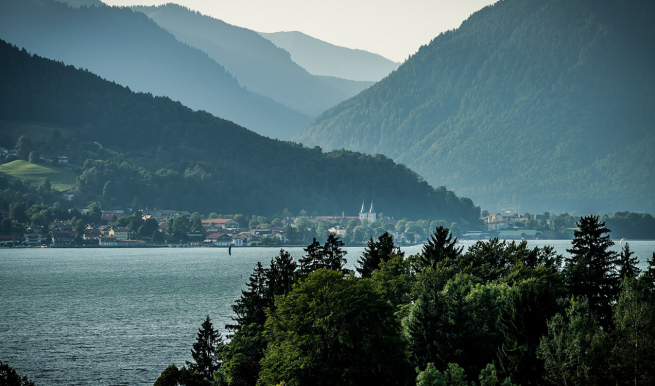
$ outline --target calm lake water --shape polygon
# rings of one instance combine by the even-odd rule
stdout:
[[[232,304],[237,299],[257,261],[266,265],[279,252],[279,248],[234,248],[230,257],[225,249],[200,248],[190,249],[159,248],[153,249],[0,249],[0,359],[40,385],[152,385],[163,369],[173,363],[179,366],[191,359],[190,350],[199,326],[208,314],[216,327],[223,332],[224,325],[230,321]],[[634,241],[629,243],[639,257],[643,267],[655,249],[655,241]],[[570,241],[534,241],[531,246],[553,245],[562,254],[570,245]],[[352,268],[364,248],[347,248],[348,267]],[[303,253],[302,248],[286,248],[297,260]],[[420,252],[421,246],[402,248],[408,254]]]

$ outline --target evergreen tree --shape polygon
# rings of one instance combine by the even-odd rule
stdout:
[[[295,272],[297,265],[292,257],[288,252],[281,249],[279,255],[271,260],[270,268],[267,270],[268,288],[270,293],[269,297],[272,305],[275,295],[285,295],[289,293],[295,281]]]
[[[301,278],[305,278],[312,272],[322,269],[342,270],[347,261],[344,257],[347,253],[343,250],[344,244],[337,236],[330,234],[323,246],[314,238],[312,243],[305,248],[306,255],[299,260],[300,266],[299,274]]]
[[[610,250],[614,244],[609,235],[610,230],[600,221],[598,216],[583,216],[577,224],[579,229],[575,231],[571,249],[566,250],[572,255],[565,260],[564,274],[566,284],[572,295],[578,297],[584,296],[588,299],[590,309],[598,313],[600,325],[606,327],[611,323],[611,302],[618,297],[620,281],[615,269],[617,258],[616,253]]]
[[[632,278],[636,277],[640,272],[640,270],[637,266],[639,260],[635,257],[631,257],[635,254],[630,249],[629,243],[626,242],[621,251],[619,257],[617,264],[619,269],[619,278],[627,277]]]
[[[457,239],[450,233],[449,229],[439,225],[424,245],[420,257],[425,267],[429,267],[436,268],[437,264],[442,261],[448,259],[456,259],[461,254],[463,247],[456,247]]]
[[[644,271],[644,275],[648,277],[653,282],[655,282],[655,252],[653,252],[653,254],[651,258],[647,260],[647,265],[648,263],[645,273]]]
[[[344,250],[343,251],[344,243],[338,238],[340,237],[330,234],[327,239],[323,247],[322,251],[323,255],[324,266],[323,268],[335,270],[339,271],[343,271],[343,268],[348,261],[343,257],[348,253]]]
[[[220,369],[219,354],[223,346],[222,338],[221,334],[214,329],[208,314],[198,333],[196,343],[194,343],[191,351],[194,362],[187,362],[187,365],[191,371],[197,371],[207,379],[213,379],[213,373]]]
[[[359,265],[356,269],[362,278],[371,278],[373,270],[378,269],[381,262],[388,260],[390,255],[394,252],[395,245],[394,247],[393,237],[387,232],[385,232],[378,237],[378,241],[376,241],[372,238],[369,240],[360,260],[358,260]]]
[[[323,268],[322,256],[322,247],[320,243],[313,237],[313,242],[303,249],[305,252],[307,254],[299,259],[300,267],[299,274],[301,278],[305,278],[312,272],[318,269]]]
[[[242,294],[232,307],[235,315],[232,319],[238,323],[235,325],[227,325],[226,327],[231,330],[238,330],[247,325],[253,324],[263,325],[266,319],[265,309],[269,306],[269,295],[267,273],[260,262],[258,262],[255,269],[249,278],[246,290],[242,290]]]

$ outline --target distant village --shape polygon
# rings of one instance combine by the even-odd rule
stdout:
[[[544,220],[542,215],[527,216],[516,214],[491,214],[481,218],[484,227],[482,231],[477,230],[460,233],[456,224],[449,224],[444,221],[428,222],[424,220],[415,221],[399,220],[377,214],[372,203],[368,209],[363,201],[359,214],[355,216],[326,216],[301,214],[271,221],[243,221],[246,217],[239,218],[234,216],[203,218],[199,214],[181,210],[148,210],[134,211],[120,208],[100,211],[100,222],[81,225],[68,221],[53,221],[46,227],[35,230],[12,219],[13,230],[25,230],[22,234],[13,233],[0,235],[0,244],[6,246],[75,247],[150,247],[158,246],[177,247],[235,247],[289,245],[305,245],[315,237],[319,239],[330,234],[339,236],[351,245],[361,245],[367,238],[376,237],[385,232],[390,233],[399,245],[412,245],[424,242],[433,229],[440,225],[452,227],[456,236],[463,240],[478,240],[496,237],[515,240],[545,238],[542,231],[528,229],[524,226],[530,220],[539,222]],[[117,226],[122,218],[131,218],[130,222],[122,222],[132,224],[135,216],[140,216],[139,224],[148,224],[156,230],[151,236],[145,237],[136,229],[126,226]],[[178,222],[188,224],[183,236],[175,226]],[[0,210],[3,219],[9,218],[9,211]],[[87,213],[91,209],[83,208],[79,213]]]

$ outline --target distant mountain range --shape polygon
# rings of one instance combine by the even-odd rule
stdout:
[[[297,214],[301,209],[328,214],[357,213],[362,199],[374,200],[377,209],[390,216],[454,221],[464,228],[478,227],[480,210],[468,199],[458,197],[451,191],[432,188],[413,172],[383,156],[370,156],[348,151],[323,152],[319,149],[267,138],[204,112],[195,112],[168,98],[133,92],[129,89],[103,79],[89,72],[36,56],[0,41],[0,132],[6,132],[6,125],[30,127],[30,134],[45,139],[34,141],[36,146],[46,146],[56,128],[70,146],[55,150],[82,167],[74,190],[81,201],[95,200],[128,206],[135,198],[145,206],[173,208],[191,211],[269,215],[287,208]]]
[[[513,205],[530,212],[575,210],[585,212],[624,210],[655,211],[655,22],[655,2],[648,0],[608,1],[586,0],[503,0],[475,13],[457,29],[439,35],[388,77],[356,96],[327,111],[294,139],[306,144],[319,145],[326,149],[350,149],[370,153],[382,153],[417,170],[433,186],[444,185],[472,198],[484,208],[495,209]]]
[[[21,46],[34,53],[85,68],[107,79],[129,87],[133,90],[166,96],[180,101],[194,109],[204,110],[235,122],[259,133],[274,138],[288,139],[311,120],[308,115],[298,112],[271,99],[244,89],[231,73],[204,53],[181,42],[142,13],[123,8],[104,6],[74,9],[65,4],[52,0],[0,0],[0,38]]]
[[[315,116],[358,93],[374,83],[312,75],[292,60],[288,52],[278,47],[254,31],[235,26],[175,4],[169,4],[156,7],[134,6],[133,9],[144,13],[160,26],[174,35],[180,41],[205,52],[214,60],[219,63],[249,90],[270,98],[304,114]]]
[[[361,81],[378,81],[385,77],[401,65],[380,55],[357,49],[351,49],[331,44],[296,31],[291,32],[259,33],[264,37],[272,42],[277,46],[289,52],[292,60],[314,75],[328,76]]]

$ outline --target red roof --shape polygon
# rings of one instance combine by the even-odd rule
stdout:
[[[225,233],[212,233],[205,238],[208,239],[216,239],[230,237]]]

